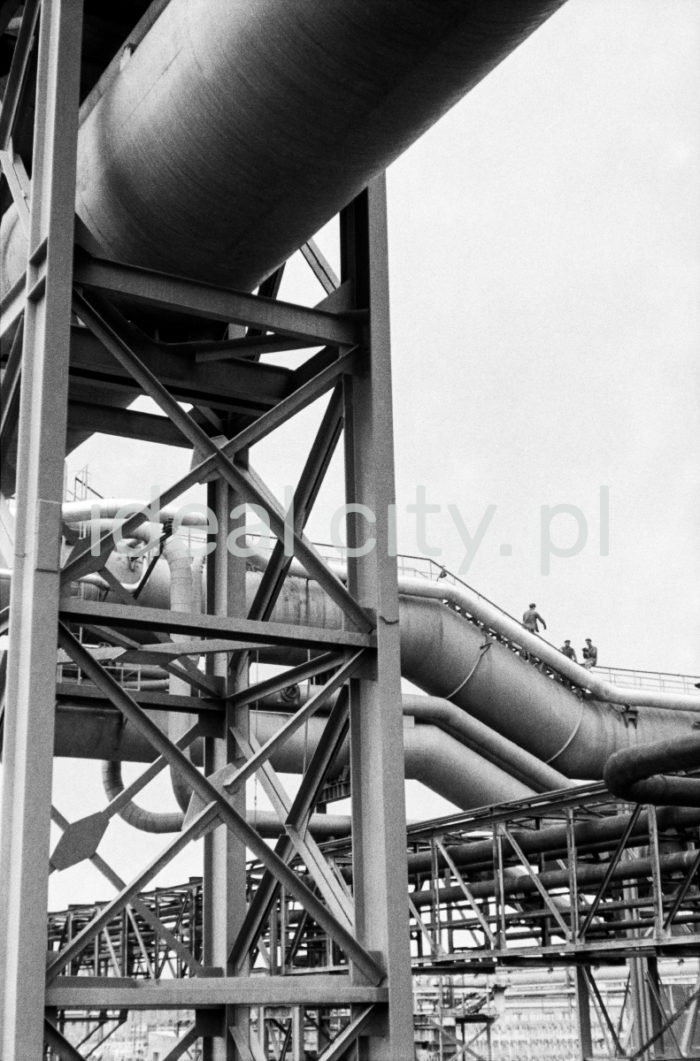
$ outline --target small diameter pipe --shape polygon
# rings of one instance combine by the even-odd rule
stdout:
[[[613,849],[626,830],[632,814],[617,814],[613,816],[578,822],[574,827],[574,836],[577,853],[586,854]],[[515,828],[513,834],[524,853],[530,857],[546,856],[550,859],[567,857],[568,825],[554,825],[535,830]],[[492,840],[476,840],[447,847],[456,866],[475,873],[488,869],[493,863],[493,851]],[[669,807],[659,810],[657,820],[660,831],[694,832],[700,824],[700,812],[692,808],[678,809]],[[431,851],[408,853],[408,864],[410,873],[430,872],[432,863]],[[647,811],[642,811],[632,829],[631,840],[638,839],[640,846],[648,841],[649,820]]]
[[[152,833],[171,833],[180,831],[184,820],[184,811],[154,812],[140,807],[132,800],[121,813],[122,818],[137,829]],[[308,828],[315,837],[324,839],[347,836],[351,828],[351,817],[346,815],[316,813],[311,815]],[[264,837],[277,837],[283,833],[283,826],[276,814],[270,811],[248,811],[247,821]],[[103,767],[103,782],[106,793],[110,801],[120,795],[124,788],[120,762],[104,762]]]
[[[125,521],[128,516],[143,511],[146,515],[147,521],[161,525],[166,522],[176,520],[181,526],[208,526],[207,516],[202,512],[190,512],[186,510],[191,506],[168,506],[153,512],[143,499],[125,498],[98,498],[88,501],[65,502],[62,507],[63,520],[70,525],[95,520],[114,520],[120,512]]]
[[[612,872],[611,880],[634,880],[651,876],[652,870],[652,860],[648,858],[639,858],[630,861],[621,860]],[[411,893],[411,899],[417,907],[430,905],[436,899],[441,902],[463,900],[464,892],[458,885],[436,890],[416,890]],[[537,885],[532,877],[525,873],[517,875],[508,875],[503,882],[504,893],[508,895],[538,895]],[[581,865],[576,867],[576,878],[580,889],[592,889],[606,877],[609,868],[604,864],[598,865]],[[688,872],[698,853],[693,849],[664,856],[659,860],[662,871],[670,872]],[[570,882],[568,869],[545,871],[537,875],[537,881],[547,889],[568,887]],[[475,898],[491,898],[497,894],[498,882],[494,879],[478,881],[469,880],[469,889]]]
[[[665,776],[669,772],[683,770],[694,770],[700,768],[700,733],[686,737],[625,749],[615,752],[608,760],[604,772],[604,780],[612,793],[622,799],[657,805],[700,807],[700,778]]]

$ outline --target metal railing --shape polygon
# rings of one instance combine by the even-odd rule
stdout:
[[[595,673],[615,685],[627,688],[655,689],[678,693],[697,694],[700,687],[700,676],[666,672],[660,672],[636,669],[596,666]]]

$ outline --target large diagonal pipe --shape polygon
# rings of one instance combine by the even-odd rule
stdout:
[[[340,3],[299,0],[171,0],[142,41],[124,52],[119,73],[84,102],[79,138],[77,211],[99,254],[213,283],[249,290],[291,254],[563,4],[563,0],[410,0],[344,0]],[[3,232],[0,272],[8,285],[24,271],[25,253],[18,226],[9,214]]]
[[[437,593],[444,596],[449,588],[424,580],[401,583],[401,587],[412,591],[400,597],[402,673],[427,693],[448,701],[566,777],[599,780],[610,756],[621,749],[695,736],[700,698],[645,692],[643,697],[651,702],[634,707],[600,700],[546,675],[489,632],[517,635],[530,648],[525,630],[511,630],[507,617],[489,613],[486,627],[477,625],[433,597]],[[272,618],[281,622],[337,628],[341,621],[340,613],[314,583],[297,578],[288,578]],[[140,603],[168,607],[167,579],[157,578],[147,585]],[[248,572],[248,595],[251,600],[261,577],[258,572]],[[464,592],[461,599],[475,614],[480,606],[476,599],[470,601]],[[68,742],[72,737],[59,716],[57,730]],[[586,682],[590,680],[583,668],[576,668]],[[554,661],[564,668],[565,656]]]

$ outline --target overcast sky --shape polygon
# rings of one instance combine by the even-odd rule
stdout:
[[[698,543],[700,405],[698,360],[700,331],[700,6],[690,0],[573,0],[488,78],[390,171],[393,332],[398,498],[410,495],[414,482],[425,483],[433,502],[463,506],[473,532],[491,504],[497,507],[466,578],[504,607],[520,613],[530,599],[537,601],[554,640],[590,636],[599,644],[601,663],[698,673],[700,570]],[[589,538],[577,556],[550,560],[550,574],[543,574],[540,528],[551,522],[551,539],[563,549],[574,546],[585,519]],[[448,566],[458,568],[465,551],[448,515],[435,518],[432,540],[442,544]],[[609,556],[600,556],[600,488],[609,494]],[[574,505],[578,513],[543,516],[541,506]],[[512,556],[500,556],[500,545],[512,545]]]
[[[556,644],[569,636],[578,650],[587,635],[599,645],[601,663],[698,674],[700,625],[698,533],[700,274],[700,5],[694,0],[572,0],[398,161],[389,172],[393,362],[399,547],[412,554],[426,543],[446,566],[518,616],[530,600],[536,601]],[[123,495],[135,490],[123,458],[94,440],[69,460],[73,472],[88,461],[94,486]],[[294,445],[295,424],[284,447],[262,452],[260,465],[277,487],[287,484],[304,451]],[[429,515],[421,544],[414,517],[405,511],[421,487],[441,512]],[[448,506],[455,506],[472,537],[481,526],[482,540],[471,559]],[[189,460],[183,454],[165,463],[157,481],[165,485]],[[308,278],[292,267],[283,297],[305,291]],[[334,488],[311,529],[324,539]],[[564,552],[578,545],[577,556],[554,556],[542,538]]]

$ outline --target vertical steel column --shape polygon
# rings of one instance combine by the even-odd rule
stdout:
[[[304,1008],[301,1006],[295,1006],[291,1008],[290,1018],[291,1022],[291,1061],[304,1061],[306,1055],[304,1049]]]
[[[390,506],[394,504],[394,477],[385,181],[382,175],[341,215],[343,278],[355,284],[355,305],[369,309],[367,359],[346,390],[345,433],[346,493],[348,505],[366,505],[366,509],[348,516],[348,585],[362,605],[376,614],[376,672],[351,683],[350,711],[354,886],[357,939],[380,956],[386,968],[389,997],[385,1027],[373,1026],[360,1041],[359,1057],[368,1061],[393,1061],[414,1056],[414,1046],[408,922],[402,708],[401,704],[397,575],[390,523]]]
[[[205,964],[221,968],[224,975],[233,975],[230,959],[231,946],[246,914],[246,847],[228,829],[219,827],[205,837],[203,885],[204,890]],[[235,496],[227,483],[219,479],[208,488],[208,505],[216,516],[217,530],[214,549],[207,558],[207,610],[214,615],[240,616],[245,614],[245,561],[230,554],[227,545],[230,513],[235,503]],[[234,1024],[247,1043],[249,1027],[249,1012],[241,1007],[227,1007],[223,1013],[222,1036],[204,1039],[204,1061],[235,1061],[240,1055],[228,1030]],[[222,720],[222,733],[219,739],[206,739],[206,774],[217,771],[232,762],[240,762],[240,752],[230,731],[231,725],[241,723],[240,715],[247,714],[247,708],[233,708],[227,705]],[[228,682],[228,657],[220,654],[214,657],[213,674]],[[240,787],[232,802],[236,810],[244,816],[246,812],[245,786]],[[225,692],[235,691],[226,684]]]
[[[586,1061],[593,1056],[593,1047],[590,1008],[590,995],[585,966],[578,965],[575,972],[576,978],[576,995],[579,1036],[579,1055],[582,1061]]]
[[[654,1036],[654,1044],[650,1054],[655,1055],[665,1056],[666,1052],[665,1035],[663,1034],[667,1016],[663,1008],[663,990],[658,969],[658,960],[654,957],[649,956],[642,960],[646,961],[646,974],[644,980],[650,1023],[650,1038]]]
[[[18,495],[4,748],[2,867],[0,873],[0,980],[3,986],[0,1056],[9,1059],[40,1058],[43,1054],[44,987],[47,938],[48,857],[54,728],[60,532],[67,411],[76,163],[82,12],[82,0],[45,0],[42,4],[38,68],[20,408],[17,478]]]

